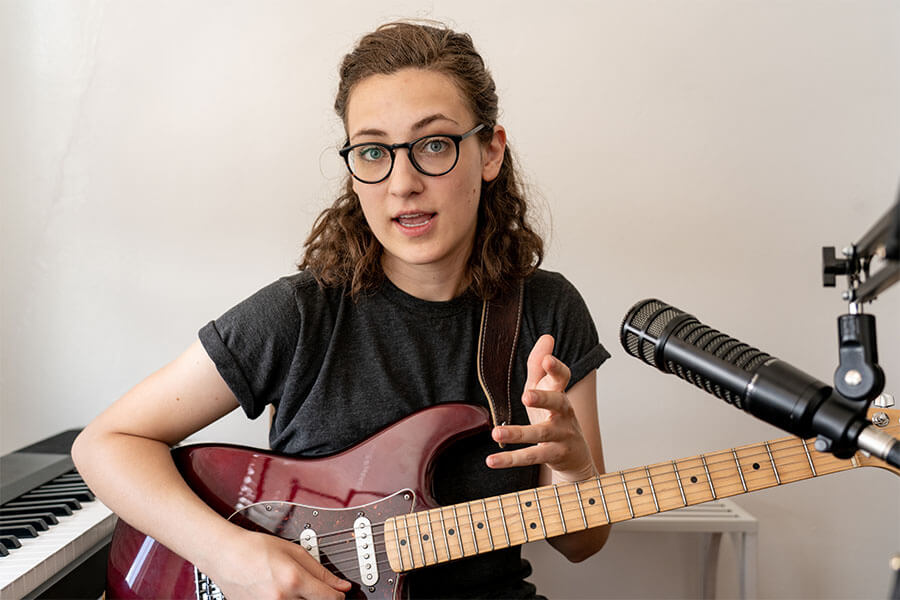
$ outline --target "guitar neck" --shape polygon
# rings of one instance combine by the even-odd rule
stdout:
[[[813,450],[814,440],[787,437],[765,442],[617,472],[571,484],[556,484],[390,518],[384,524],[385,545],[392,569],[401,572],[525,543],[768,488],[860,467],[856,457],[846,460]]]

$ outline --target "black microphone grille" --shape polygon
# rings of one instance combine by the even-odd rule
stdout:
[[[656,299],[647,299],[638,302],[632,306],[623,320],[620,330],[620,341],[624,349],[631,355],[655,367],[660,368],[656,359],[656,349],[661,336],[668,325],[675,319],[683,315],[694,318],[680,310]]]

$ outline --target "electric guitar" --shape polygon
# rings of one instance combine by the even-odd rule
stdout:
[[[437,455],[453,441],[489,427],[487,411],[471,405],[445,404],[414,413],[352,448],[333,456],[314,459],[292,459],[261,450],[227,445],[193,445],[173,449],[174,461],[191,488],[222,516],[250,530],[266,532],[298,543],[337,575],[354,583],[348,598],[401,598],[404,572],[520,544],[865,466],[881,467],[900,474],[899,470],[861,452],[846,461],[814,450],[812,440],[789,437],[616,472],[576,483],[547,486],[441,507],[431,497],[430,467]],[[214,582],[177,554],[120,520],[113,535],[108,567],[106,598],[150,598],[209,599],[224,598]],[[899,410],[871,409],[868,417],[897,438]]]

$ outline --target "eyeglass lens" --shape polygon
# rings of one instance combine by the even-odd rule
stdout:
[[[443,136],[429,136],[417,141],[412,147],[410,158],[415,166],[422,172],[428,175],[441,175],[453,168],[457,159],[457,146],[453,139]],[[390,150],[385,146],[373,143],[353,147],[348,155],[348,163],[353,174],[364,181],[375,181],[385,178],[391,169],[393,160]]]

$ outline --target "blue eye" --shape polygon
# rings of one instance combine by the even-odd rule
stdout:
[[[384,148],[377,146],[365,146],[357,149],[356,154],[363,160],[373,162],[383,159],[387,154]]]
[[[435,154],[440,153],[446,150],[449,144],[445,139],[439,138],[433,138],[426,140],[424,147],[424,152],[431,153]]]

